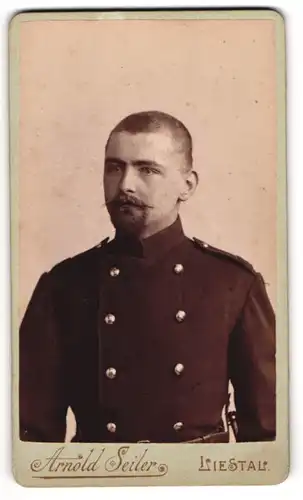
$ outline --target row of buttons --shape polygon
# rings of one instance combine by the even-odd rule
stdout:
[[[112,379],[114,379],[115,378],[117,374],[117,370],[113,367],[108,367],[105,373],[107,378]],[[180,375],[184,370],[184,365],[180,363],[177,363],[174,367],[174,371],[176,375]]]
[[[116,320],[115,314],[109,313],[105,316],[104,320],[107,325],[112,325]],[[180,323],[184,320],[186,316],[186,312],[183,310],[178,310],[175,316],[176,320]]]
[[[117,374],[117,370],[113,367],[111,367],[106,370],[106,376],[110,379],[114,379]],[[185,319],[186,315],[185,311],[179,309],[175,316],[177,321],[181,322]],[[111,313],[110,313],[105,316],[105,323],[109,325],[113,324],[116,320],[115,316]],[[180,363],[177,363],[174,368],[175,375],[180,375],[184,369],[184,365]],[[116,267],[112,267],[109,272],[111,277],[116,277],[120,275],[120,270]],[[112,433],[116,432],[117,428],[116,424],[110,421],[107,425],[107,430]],[[180,274],[183,272],[184,268],[182,264],[176,264],[173,269],[176,274]],[[183,422],[176,422],[173,426],[174,431],[180,431],[183,427]],[[149,442],[148,440],[144,442]]]
[[[117,429],[117,427],[115,423],[114,422],[110,422],[108,423],[107,424],[107,430],[112,433],[115,433]],[[173,429],[176,431],[180,431],[183,427],[185,425],[181,422],[177,422],[173,425]],[[147,441],[140,441],[143,442],[150,442],[146,440]]]
[[[111,325],[115,322],[116,318],[114,314],[110,313],[109,313],[105,316],[104,320],[106,324]],[[186,312],[182,310],[180,310],[176,313],[175,317],[178,322],[183,322],[186,316]],[[112,267],[109,272],[111,277],[115,277],[119,276],[120,273],[120,269],[116,267]],[[175,264],[174,269],[175,274],[179,274],[183,272],[184,268],[182,264]]]
[[[120,269],[114,266],[110,269],[109,273],[111,277],[118,277],[120,273]],[[179,274],[183,272],[184,270],[184,268],[182,264],[175,264],[173,268],[174,272],[177,274]]]

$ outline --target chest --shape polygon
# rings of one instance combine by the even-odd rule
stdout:
[[[222,354],[226,352],[230,333],[235,325],[243,304],[241,287],[235,278],[217,266],[210,266],[208,261],[202,258],[200,252],[192,252],[181,248],[152,263],[147,263],[141,259],[109,255],[103,259],[95,274],[80,283],[76,279],[68,293],[63,294],[59,309],[60,313],[59,323],[63,326],[63,334],[69,344],[69,348],[78,350],[83,354],[87,351],[90,356],[102,347],[102,351],[110,358],[113,354],[128,362],[132,359],[149,359],[152,364],[159,359],[159,355],[165,359],[182,357],[190,360],[195,352],[203,353],[207,361],[208,353]]]
[[[238,311],[235,288],[229,281],[215,275],[211,276],[206,267],[193,261],[190,255],[182,254],[174,254],[153,265],[146,266],[140,260],[109,257],[102,269],[98,313],[99,334],[102,344],[102,350],[107,358],[121,357],[121,362],[130,366],[132,360],[148,360],[155,364],[155,352],[157,361],[182,358],[189,362],[193,357],[193,352],[222,354],[227,348],[229,334],[235,323]]]

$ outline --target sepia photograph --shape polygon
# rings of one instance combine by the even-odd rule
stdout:
[[[195,462],[192,480],[188,474],[187,484],[206,484],[202,472],[223,472],[214,482],[225,484],[227,475],[234,474],[234,482],[271,483],[287,470],[287,316],[286,255],[284,70],[283,18],[273,10],[249,11],[162,11],[144,12],[22,13],[14,17],[10,27],[11,79],[12,270],[14,281],[13,337],[14,438],[17,475],[42,483],[48,479],[76,481],[97,479],[105,484],[112,473],[136,479],[168,476],[177,451]],[[176,470],[187,470],[179,458],[168,484],[179,484]]]

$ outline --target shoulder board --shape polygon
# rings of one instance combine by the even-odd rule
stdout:
[[[100,242],[100,243],[95,246],[95,248],[99,248],[103,247],[109,242],[110,238],[108,237],[107,237]]]
[[[235,255],[212,246],[207,243],[200,240],[194,237],[193,239],[194,243],[204,251],[208,253],[216,255],[216,256],[229,259],[238,264],[241,265],[254,274],[256,274],[256,272],[253,267],[250,263],[239,256]]]

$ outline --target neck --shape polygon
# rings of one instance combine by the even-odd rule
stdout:
[[[142,241],[156,234],[170,226],[177,220],[178,215],[178,211],[174,211],[165,217],[160,220],[148,222],[150,223],[145,226],[141,227],[140,229],[135,232],[131,231],[129,232],[125,229],[127,228],[121,229],[116,228],[116,234],[120,234],[120,235],[124,234],[125,236],[129,236]]]
[[[139,234],[135,235],[140,239],[143,240],[163,230],[173,224],[176,220],[178,216],[178,212],[173,212],[164,218],[160,220],[152,222],[145,227],[143,227]]]
[[[109,244],[112,253],[116,253],[137,258],[143,259],[146,264],[153,262],[165,254],[173,248],[181,243],[185,240],[185,236],[183,230],[181,221],[179,217],[168,226],[163,224],[156,226],[163,229],[160,229],[155,232],[149,231],[150,237],[143,238],[138,236],[138,234],[121,231],[117,231],[114,239]]]

